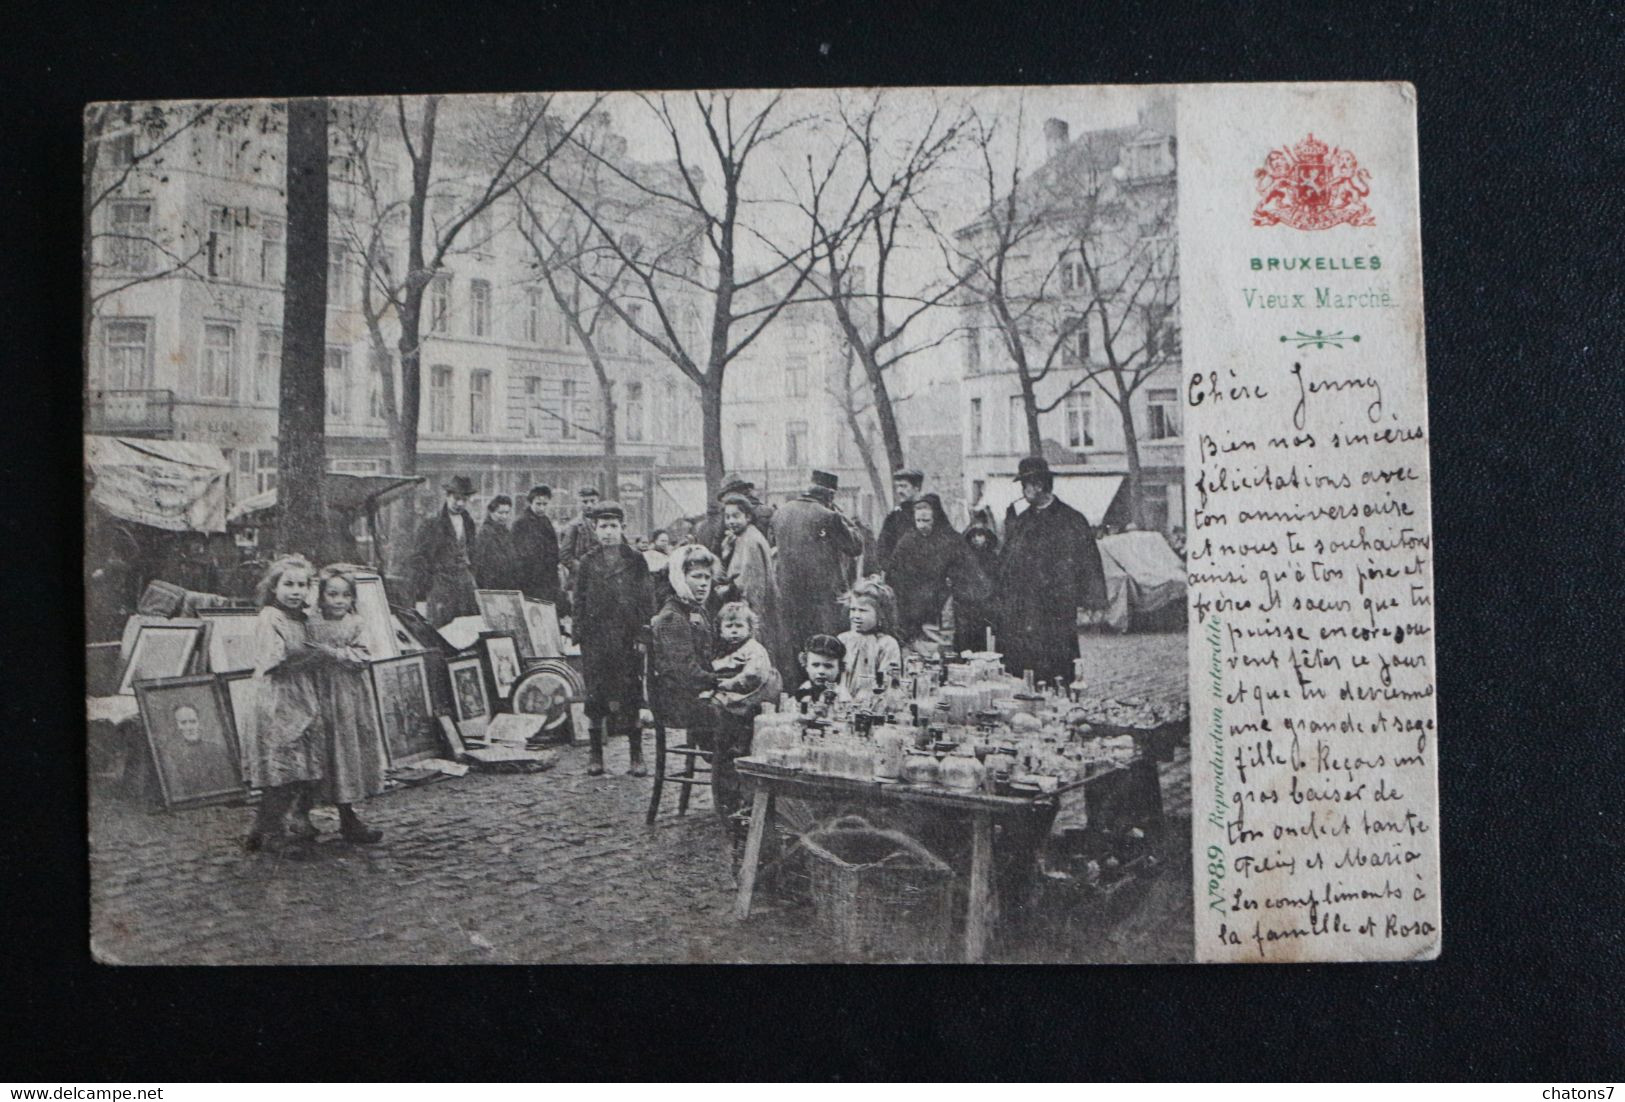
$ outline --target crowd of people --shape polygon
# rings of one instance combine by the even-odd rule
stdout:
[[[918,469],[894,472],[895,504],[876,539],[837,506],[837,476],[815,470],[805,492],[775,508],[762,502],[748,478],[730,477],[701,522],[628,540],[625,509],[588,486],[578,491],[579,514],[557,531],[550,517],[551,487],[534,486],[519,509],[506,494],[491,497],[478,527],[468,510],[474,487],[461,475],[447,481],[442,508],[420,525],[409,562],[412,600],[435,628],[478,611],[475,589],[514,589],[557,606],[581,652],[589,733],[589,774],[604,774],[606,738],[629,739],[629,774],[645,774],[641,734],[646,708],[711,752],[716,810],[735,819],[741,800],[733,760],[748,751],[754,717],[786,689],[799,698],[882,693],[908,654],[999,649],[1012,673],[1050,682],[1067,680],[1077,651],[1076,610],[1105,604],[1104,573],[1087,519],[1053,495],[1054,478],[1044,459],[1030,456],[1018,466],[1023,498],[1006,512],[1000,533],[985,515],[959,533]],[[357,748],[377,743],[364,701],[365,656],[354,615],[354,583],[342,566],[320,572],[297,556],[275,562],[261,586],[260,712],[251,773],[266,795],[248,843],[255,848],[309,837],[307,809],[318,795],[338,805],[345,837],[360,842],[377,835],[356,817],[352,804],[382,787],[375,762]],[[320,586],[315,615],[304,614],[309,587]]]

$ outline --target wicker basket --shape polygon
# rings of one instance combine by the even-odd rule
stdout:
[[[812,895],[819,921],[846,951],[865,956],[894,960],[941,960],[945,955],[951,933],[953,874],[949,866],[905,833],[876,829],[859,816],[846,816],[803,837],[811,878]]]

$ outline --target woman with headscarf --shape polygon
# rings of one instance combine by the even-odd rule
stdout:
[[[887,562],[886,581],[895,590],[898,600],[899,630],[903,644],[921,654],[934,656],[954,641],[950,600],[985,601],[991,591],[991,585],[948,520],[937,494],[924,494],[913,502],[914,528],[901,537]]]
[[[994,617],[995,607],[990,595],[985,599],[977,599],[967,593],[955,594],[955,643],[960,652],[987,650],[989,629],[996,631]],[[970,558],[989,581],[999,576],[999,539],[991,525],[978,518],[965,530],[964,539]]]

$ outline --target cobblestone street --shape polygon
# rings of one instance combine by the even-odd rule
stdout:
[[[703,795],[686,818],[676,817],[674,794],[653,830],[642,825],[650,782],[624,776],[625,741],[611,744],[612,777],[587,777],[585,749],[567,748],[553,771],[526,775],[474,775],[391,792],[368,803],[363,813],[387,835],[378,847],[355,847],[337,841],[332,812],[317,812],[317,822],[328,835],[310,863],[244,854],[239,845],[252,813],[239,805],[160,814],[92,787],[90,825],[93,951],[103,962],[131,964],[802,962],[846,959],[801,909],[760,894],[751,920],[737,924],[730,915],[735,887],[722,830]],[[1190,953],[1189,762],[1183,748],[1161,773],[1170,829],[1165,870],[1095,943],[1069,946],[1009,944],[999,955],[1005,959],[1160,961],[1187,959]],[[1186,664],[1183,633],[1094,638],[1087,649],[1094,690],[1111,695],[1183,693]]]

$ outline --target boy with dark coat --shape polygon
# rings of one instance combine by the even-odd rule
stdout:
[[[605,733],[625,733],[630,741],[630,776],[645,775],[638,722],[642,696],[642,664],[638,648],[641,634],[654,612],[652,583],[644,557],[625,543],[623,536],[624,511],[617,502],[603,502],[595,507],[590,517],[600,546],[582,559],[577,569],[575,597],[575,637],[581,648],[587,697],[585,708],[590,724],[589,776],[604,773],[603,745]]]

